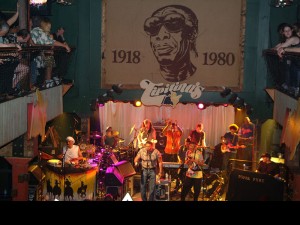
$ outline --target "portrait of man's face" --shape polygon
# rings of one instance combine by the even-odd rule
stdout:
[[[167,81],[174,82],[185,80],[194,74],[197,68],[192,63],[190,59],[190,52],[194,51],[197,57],[197,52],[195,46],[195,42],[198,31],[198,21],[196,16],[188,7],[177,5],[169,5],[161,8],[155,11],[152,16],[146,19],[144,25],[144,30],[150,37],[150,45],[155,56],[160,65],[161,74]]]

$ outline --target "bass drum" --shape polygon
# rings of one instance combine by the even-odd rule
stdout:
[[[206,192],[205,197],[208,198],[208,201],[217,201],[221,200],[223,194],[225,190],[225,188],[224,179],[219,175],[215,173],[213,174],[208,174],[206,177],[205,182]]]

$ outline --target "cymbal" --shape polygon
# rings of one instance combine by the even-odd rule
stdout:
[[[133,131],[134,129],[135,131],[135,124],[131,127],[129,135],[131,135]]]
[[[101,133],[98,131],[92,131],[90,135],[90,138],[93,139],[100,139],[101,137]]]
[[[81,130],[76,130],[75,128],[75,133],[76,135],[82,132]]]
[[[102,137],[99,135],[91,135],[90,138],[93,139],[100,139]]]
[[[119,138],[118,142],[124,142],[126,141],[122,138]]]
[[[113,136],[118,136],[119,134],[119,132],[117,131],[113,131]]]

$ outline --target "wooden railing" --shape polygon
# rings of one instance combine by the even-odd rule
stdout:
[[[263,51],[263,56],[267,65],[268,73],[273,83],[272,84],[273,88],[285,93],[294,98],[298,98],[299,96],[300,69],[300,53],[290,52],[285,52],[282,57],[279,57],[276,50],[268,49]]]
[[[19,52],[17,48],[0,48],[0,95],[2,98],[0,96],[0,101],[6,98],[8,94],[16,97],[26,94],[32,90],[34,86],[42,89],[44,79],[45,67],[36,67],[37,65],[35,62],[37,57],[47,54],[53,54],[55,61],[55,66],[52,71],[52,77],[57,77],[61,79],[67,74],[68,69],[73,53],[75,49],[73,47],[71,52],[67,53],[65,49],[61,47],[43,46],[33,46],[29,47],[24,47]]]

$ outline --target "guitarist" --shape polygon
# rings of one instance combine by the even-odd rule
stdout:
[[[238,146],[238,135],[237,133],[239,128],[236,124],[233,124],[229,125],[229,132],[225,133],[224,137],[226,141],[227,148],[223,156],[223,164],[222,168],[226,170],[228,166],[229,159],[236,159],[237,150]]]
[[[142,124],[141,128],[140,128],[137,136],[138,144],[138,149],[139,149],[143,148],[146,142],[149,141],[156,140],[156,131],[152,124],[152,123],[149,119],[145,119]],[[155,149],[155,143],[152,144],[154,144],[153,146]]]

